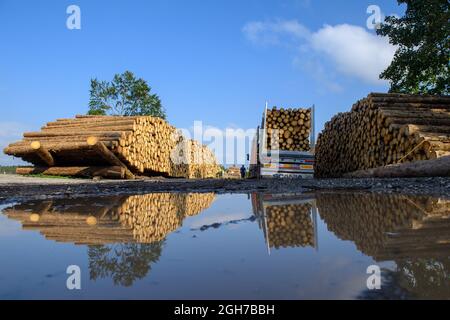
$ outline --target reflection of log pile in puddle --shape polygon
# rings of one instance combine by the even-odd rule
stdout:
[[[195,215],[202,211],[211,205],[215,198],[214,193],[202,194],[179,194],[158,193],[154,194],[140,195],[128,197],[120,207],[120,220],[123,224],[132,228],[134,238],[139,242],[149,243],[162,240],[169,233],[180,227],[185,216],[190,216]]]
[[[310,214],[311,204],[289,204],[287,205],[274,205],[267,207],[266,215],[267,219],[267,225],[269,245],[277,249],[281,247],[299,247],[314,246],[314,229]]]
[[[180,227],[185,217],[197,214],[211,205],[215,198],[214,193],[200,194],[178,194],[158,193],[154,194],[127,196],[119,196],[91,199],[62,199],[40,202],[29,202],[2,210],[10,218],[20,221],[25,229],[37,230],[47,238],[61,242],[70,242],[82,244],[130,243],[134,242],[143,243],[150,243],[163,240],[169,233]]]
[[[329,230],[335,233],[340,239],[354,241],[358,249],[378,260],[391,260],[401,258],[424,257],[434,257],[447,256],[450,249],[450,201],[439,200],[428,197],[412,197],[401,195],[385,195],[360,193],[352,194],[321,193],[316,196],[317,204],[321,216],[325,221]]]

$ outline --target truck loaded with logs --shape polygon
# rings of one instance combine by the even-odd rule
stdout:
[[[17,174],[29,174],[40,173],[50,175],[56,175],[90,177],[99,176],[107,178],[133,179],[137,175],[159,175],[171,177],[196,178],[214,178],[220,170],[213,152],[196,141],[187,139],[175,128],[160,118],[147,116],[79,116],[72,119],[59,119],[54,122],[49,122],[38,132],[29,132],[24,134],[23,140],[9,145],[4,151],[6,154],[22,158],[24,161],[32,163],[36,167],[18,167]]]
[[[253,140],[251,154],[250,176],[258,178],[275,177],[291,177],[312,178],[314,171],[314,106],[308,109],[300,108],[289,108],[287,109],[274,107],[268,110],[267,103],[263,114],[261,124],[256,131],[256,135]]]

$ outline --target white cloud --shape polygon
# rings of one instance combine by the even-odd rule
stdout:
[[[390,44],[386,38],[380,37],[367,31],[361,27],[347,24],[333,26],[327,25],[314,32],[312,32],[295,20],[279,21],[273,22],[249,22],[243,28],[244,34],[253,44],[295,46],[298,50],[293,62],[306,61],[305,65],[311,64],[308,60],[326,59],[325,61],[331,62],[337,72],[363,81],[370,84],[383,84],[383,81],[379,80],[379,74],[392,62],[396,47]],[[319,76],[315,75],[316,80],[327,83],[339,90],[340,86],[325,75],[329,72],[323,70]]]
[[[298,39],[306,39],[310,37],[310,33],[309,30],[295,20],[282,20],[274,22],[262,22],[256,21],[247,23],[242,29],[243,32],[248,39],[255,44],[274,45],[279,45],[286,44],[290,41]]]
[[[18,141],[22,138],[23,132],[28,131],[28,126],[24,124],[16,122],[0,122],[0,165],[17,165],[24,164],[24,162],[17,158],[6,155],[3,153],[3,149],[11,143]]]
[[[256,133],[256,129],[252,128],[246,129],[240,128],[234,124],[230,124],[225,128],[219,128],[205,124],[201,121],[195,121],[193,126],[188,129],[182,129],[185,137],[188,139],[193,139],[207,146],[215,155],[219,163],[225,165],[243,164],[246,160],[246,154],[251,152],[251,144]]]
[[[350,75],[369,83],[376,84],[380,82],[379,78],[379,74],[388,67],[394,55],[396,49],[393,45],[389,44],[388,40],[370,33],[361,27],[345,24],[341,25],[333,26],[326,25],[312,35],[311,42],[312,47],[317,51],[326,54],[335,64],[338,71],[344,74]]]

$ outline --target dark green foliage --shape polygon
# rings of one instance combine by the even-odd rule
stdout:
[[[449,94],[450,75],[449,70],[450,46],[450,2],[446,0],[398,0],[398,4],[407,4],[407,9],[405,15],[399,19],[390,15],[377,31],[377,34],[389,37],[391,43],[399,47],[390,66],[381,74],[379,78],[389,80],[391,85],[390,92],[425,94]]]
[[[145,277],[151,269],[151,265],[159,260],[163,248],[164,242],[156,242],[149,244],[137,244],[131,243],[110,245],[90,246],[88,248],[90,279],[95,280],[101,278],[111,278],[115,285],[127,286],[131,286],[135,280],[141,279]]]
[[[158,117],[165,119],[166,115],[161,104],[160,98],[155,94],[151,94],[151,89],[144,79],[136,79],[132,72],[127,71],[122,74],[116,74],[111,82],[103,81],[98,81],[96,78],[91,80],[89,108],[88,114],[93,115],[123,115],[127,116],[144,115],[148,115]]]

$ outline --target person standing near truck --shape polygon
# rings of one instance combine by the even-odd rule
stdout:
[[[244,165],[242,165],[240,169],[241,178],[244,179],[246,175],[246,169]]]

